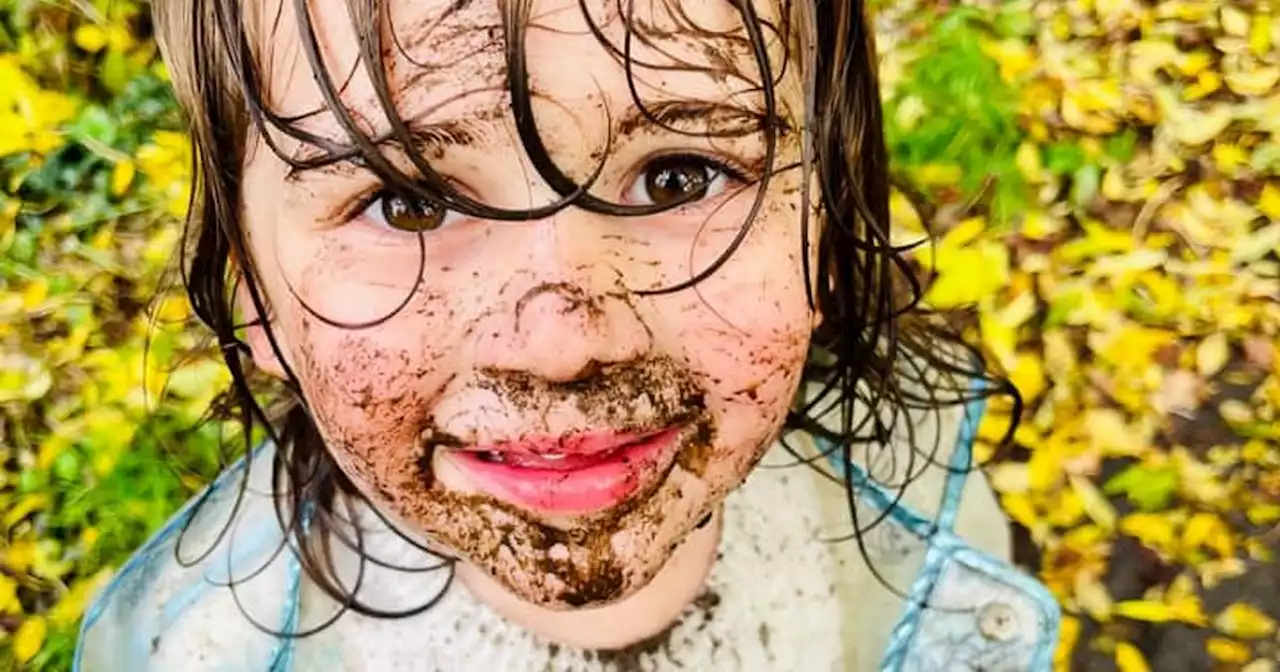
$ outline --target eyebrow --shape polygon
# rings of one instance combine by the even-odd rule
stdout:
[[[765,114],[739,105],[689,100],[672,100],[653,103],[643,109],[631,104],[624,115],[613,120],[610,130],[610,142],[644,133],[676,132],[715,138],[741,137],[764,130],[770,121]],[[501,118],[509,113],[501,105],[467,111],[465,120],[455,119],[429,123],[420,118],[408,118],[405,123],[413,151],[438,157],[453,148],[486,145],[485,134],[478,132],[477,125]],[[291,164],[284,178],[287,183],[297,183],[311,173],[346,174],[357,168],[362,163],[358,154],[349,158],[335,157],[316,166],[298,167],[293,163],[306,163],[322,160],[332,152],[312,144],[304,144],[289,156]],[[387,133],[373,138],[374,144],[390,146],[402,151],[407,151],[398,140]],[[787,120],[774,118],[781,136],[786,134],[793,128]]]
[[[425,123],[420,120],[411,119],[405,121],[411,146],[417,151],[438,156],[451,148],[479,144],[474,122],[454,120]],[[309,173],[347,173],[362,162],[359,152],[345,159],[326,149],[306,142],[289,155],[289,166],[284,179],[290,184],[302,181]],[[398,139],[388,133],[372,137],[373,144],[404,149]],[[498,107],[490,110],[479,110],[468,114],[473,119],[489,118],[484,112],[502,114]],[[320,161],[320,165],[300,167],[296,163],[310,163]],[[344,150],[355,149],[344,146]]]

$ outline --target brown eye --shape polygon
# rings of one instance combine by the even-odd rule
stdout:
[[[382,217],[388,226],[401,231],[418,232],[437,230],[445,221],[449,212],[445,208],[420,200],[389,193],[380,197]]]
[[[723,169],[708,160],[690,156],[673,156],[659,159],[649,164],[633,189],[632,199],[640,203],[673,206],[700,200],[719,192],[723,187],[725,176]]]

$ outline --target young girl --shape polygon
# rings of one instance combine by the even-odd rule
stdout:
[[[829,0],[154,0],[155,27],[192,130],[197,166],[185,279],[196,312],[218,337],[234,380],[247,444],[264,427],[271,439],[249,451],[139,552],[87,613],[76,663],[81,670],[1019,670],[1048,669],[1058,612],[1038,584],[1008,566],[1008,528],[982,478],[969,479],[972,437],[991,381],[941,328],[911,310],[918,290],[888,235],[886,170],[873,47],[861,3]],[[287,403],[269,410],[254,400],[257,374],[283,380]]]

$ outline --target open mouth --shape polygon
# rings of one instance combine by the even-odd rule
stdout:
[[[570,447],[564,452],[526,450],[528,443],[491,450],[448,450],[446,457],[464,472],[475,487],[523,508],[561,515],[592,513],[611,508],[665,477],[688,432],[683,427],[673,427],[661,431],[639,434],[599,433],[576,438],[572,441],[558,440],[557,444]]]

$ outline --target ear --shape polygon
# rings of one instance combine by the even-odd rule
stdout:
[[[285,369],[267,337],[268,324],[254,304],[245,281],[243,277],[236,281],[235,304],[243,326],[243,338],[250,351],[255,367],[276,378],[282,379],[286,378]],[[274,333],[277,342],[283,349],[286,343],[280,334]]]

